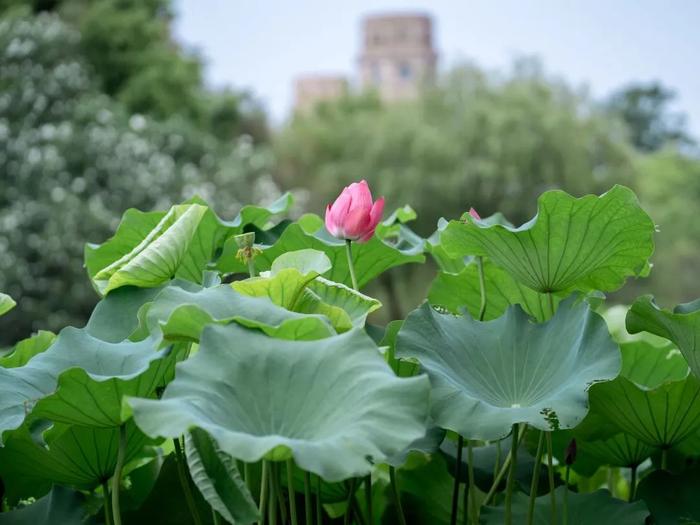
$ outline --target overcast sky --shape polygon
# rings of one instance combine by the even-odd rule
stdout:
[[[353,75],[360,46],[360,20],[369,13],[415,10],[431,14],[435,24],[435,41],[443,68],[467,59],[491,70],[506,69],[516,56],[539,55],[549,73],[563,77],[575,85],[587,85],[595,96],[601,96],[626,83],[659,79],[678,93],[676,108],[687,113],[690,129],[697,138],[700,132],[700,0],[579,0],[496,0],[492,1],[448,0],[421,1],[417,0],[298,0],[294,1],[176,0],[177,18],[176,35],[187,47],[197,49],[205,60],[207,81],[214,86],[230,85],[239,88],[250,88],[265,104],[276,122],[287,116],[292,100],[292,81],[298,75],[311,72]]]

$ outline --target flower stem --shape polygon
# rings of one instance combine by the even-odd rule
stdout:
[[[667,470],[667,466],[668,458],[667,460],[668,454],[668,449],[666,448],[662,448],[661,453],[661,469],[663,470]]]
[[[350,525],[350,518],[352,514],[353,508],[352,504],[354,496],[356,490],[357,480],[356,478],[352,478],[350,482],[348,490],[348,494],[346,502],[346,508],[344,518],[344,525]]]
[[[292,459],[288,459],[286,463],[289,505],[290,508],[291,522],[292,525],[298,525],[296,503],[295,493],[294,489],[293,480],[293,467],[294,465]]]
[[[310,474],[308,471],[304,471],[304,492],[305,514],[305,519],[306,525],[312,525],[313,523],[312,511],[311,494],[311,485]]]
[[[265,515],[267,510],[268,500],[268,487],[269,465],[267,460],[263,460],[261,468],[261,482],[260,486],[259,507],[260,519],[259,524],[262,525],[265,520]]]
[[[631,468],[631,474],[629,494],[629,500],[630,502],[634,501],[636,493],[636,486],[637,470],[638,466],[634,464]]]
[[[548,469],[548,473],[551,507],[551,523],[557,523],[556,497],[555,492],[553,458],[553,452],[551,432],[546,432],[545,436],[547,448]]]
[[[322,525],[323,521],[322,504],[322,481],[320,476],[317,476],[316,481],[317,492],[316,505],[316,519],[317,525]]]
[[[364,477],[365,498],[366,502],[367,510],[368,523],[373,524],[372,497],[372,482],[371,473]]]
[[[121,525],[120,500],[120,490],[122,471],[124,465],[127,443],[126,429],[125,424],[122,423],[119,428],[119,440],[117,458],[115,469],[112,481],[112,508],[114,525]]]
[[[250,278],[251,277],[255,277],[256,275],[256,270],[254,260],[251,258],[247,260],[247,265]]]
[[[352,241],[346,238],[346,253],[351,280],[353,289],[357,291],[359,290],[354,265],[352,253],[352,249],[351,245]]]
[[[483,321],[485,316],[487,304],[487,299],[485,281],[483,266],[483,257],[478,255],[477,261],[479,280],[481,301],[480,306],[479,317],[479,321]]]
[[[173,441],[175,449],[177,469],[181,485],[186,502],[195,525],[203,525],[197,509],[187,473],[185,456],[181,445],[180,438],[174,438]]]
[[[544,432],[540,431],[534,465],[532,480],[530,490],[527,520],[527,525],[533,525],[535,502],[539,485],[539,478],[544,446]]]
[[[406,525],[406,521],[401,502],[400,494],[396,478],[395,468],[392,466],[389,467],[390,482],[396,506],[397,517],[400,525]]]
[[[495,475],[493,483],[491,487],[483,500],[482,505],[488,505],[489,502],[494,495],[503,477],[507,471],[512,459],[512,449],[506,457],[503,464],[497,474]],[[525,435],[526,426],[524,425],[520,432],[519,443],[522,442]]]
[[[456,525],[457,521],[459,495],[460,475],[462,459],[462,454],[464,443],[463,437],[458,434],[456,456],[456,461],[454,471],[454,475],[452,499],[450,521],[450,525]]]
[[[473,464],[473,448],[470,440],[467,440],[468,462],[468,486],[465,484],[465,491],[468,491],[469,495],[469,506],[465,505],[465,517],[469,508],[471,511],[471,521],[473,525],[478,525],[479,515],[479,508],[477,507],[475,478]]]
[[[286,504],[283,492],[281,488],[280,480],[281,474],[281,469],[279,464],[275,462],[271,464],[273,476],[272,475],[272,480],[277,498],[277,502],[279,507],[281,521],[283,524],[287,522],[287,511]]]
[[[277,484],[276,480],[277,474],[274,463],[268,463],[269,475],[268,477],[269,487],[268,521],[269,525],[276,525],[277,521]]]
[[[518,437],[518,425],[516,422],[512,427],[512,440],[511,455],[510,470],[507,481],[505,500],[505,525],[512,525],[512,500],[513,492],[517,470],[517,453],[519,444]]]
[[[548,301],[550,309],[551,315],[550,317],[553,317],[555,313],[555,308],[554,303],[553,296],[551,292],[550,292],[546,294],[548,298]]]
[[[565,487],[563,502],[563,525],[568,525],[568,501],[569,483],[570,469],[570,465],[567,464],[565,474]]]
[[[105,525],[112,525],[112,511],[110,505],[110,497],[108,484],[107,480],[102,481],[103,499],[103,504],[105,520]]]

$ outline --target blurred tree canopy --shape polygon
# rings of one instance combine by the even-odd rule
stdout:
[[[675,93],[658,82],[647,84],[633,84],[625,87],[614,93],[610,98],[607,104],[608,111],[622,119],[627,125],[631,142],[639,151],[650,152],[656,151],[670,143],[689,144],[693,142],[686,132],[684,115],[669,111],[669,105],[675,98]]]
[[[606,191],[613,183],[630,184],[634,175],[633,152],[626,139],[623,124],[599,110],[596,104],[563,84],[546,78],[537,62],[519,62],[511,73],[505,76],[489,75],[474,67],[466,66],[454,69],[418,100],[384,105],[371,94],[321,104],[311,113],[297,115],[276,140],[279,182],[288,187],[299,185],[313,189],[314,206],[319,209],[336,195],[339,185],[365,177],[377,193],[388,196],[393,206],[409,203],[418,211],[420,231],[425,234],[433,230],[439,216],[457,217],[472,205],[484,216],[500,210],[514,221],[526,220],[534,212],[538,195],[547,189],[560,188],[575,194]]]
[[[213,92],[204,88],[202,74],[202,61],[199,57],[184,50],[174,42],[170,30],[173,17],[171,0],[0,0],[0,14],[15,16],[51,12],[59,14],[62,20],[78,31],[81,37],[78,46],[86,63],[90,68],[100,90],[121,102],[127,111],[164,119],[178,115],[189,121],[195,126],[213,133],[221,140],[230,140],[244,133],[250,135],[256,142],[266,140],[268,136],[265,113],[257,100],[248,91]]]
[[[284,187],[312,188],[310,206],[318,212],[337,195],[339,186],[366,177],[376,194],[389,198],[388,208],[409,203],[418,211],[417,229],[425,236],[435,230],[437,217],[458,217],[472,206],[484,216],[501,210],[515,225],[530,219],[536,210],[536,197],[543,191],[557,187],[575,195],[604,192],[617,183],[631,186],[660,228],[652,278],[634,283],[617,300],[628,301],[640,293],[653,293],[668,305],[700,297],[697,269],[700,265],[700,224],[694,215],[700,201],[700,159],[681,145],[689,143],[678,118],[667,111],[670,91],[662,86],[630,85],[603,104],[544,74],[536,61],[519,61],[508,74],[489,74],[473,66],[461,66],[447,73],[418,100],[384,105],[372,92],[319,104],[310,112],[296,114],[275,139],[277,181]],[[390,296],[398,291],[403,301],[419,300],[430,276],[410,275],[410,267],[397,272],[400,283],[384,291]]]
[[[145,209],[162,208],[197,194],[213,203],[223,215],[232,216],[241,204],[261,198],[255,188],[269,189],[271,157],[268,150],[255,147],[249,135],[223,140],[185,114],[175,113],[165,120],[135,112],[119,99],[102,91],[102,82],[84,54],[80,32],[52,12],[35,15],[8,16],[0,20],[0,256],[0,289],[16,298],[19,306],[4,319],[0,345],[7,344],[39,328],[56,330],[67,324],[81,325],[97,298],[82,270],[82,255],[84,242],[101,242],[112,234],[123,212],[130,207]],[[230,125],[224,107],[212,105],[215,129]],[[227,138],[240,132],[229,128]]]
[[[15,296],[20,306],[3,318],[0,347],[39,328],[56,330],[67,324],[81,325],[96,299],[81,268],[83,243],[108,238],[126,208],[157,209],[199,193],[225,215],[234,215],[241,203],[275,198],[276,183],[289,189],[308,189],[308,211],[321,212],[344,184],[366,177],[376,194],[386,195],[389,208],[409,203],[418,211],[417,231],[430,235],[439,217],[457,217],[472,205],[484,216],[500,210],[516,224],[532,217],[539,193],[557,187],[574,194],[601,193],[616,183],[630,185],[660,227],[652,277],[627,288],[629,294],[652,292],[668,305],[700,296],[697,269],[700,265],[700,227],[694,213],[700,200],[700,162],[679,116],[669,110],[673,93],[659,83],[627,86],[602,103],[545,74],[537,61],[521,60],[506,74],[488,73],[468,64],[450,70],[416,100],[385,105],[371,92],[322,103],[310,112],[296,115],[274,135],[269,134],[264,111],[251,93],[237,90],[213,91],[203,86],[201,58],[180,48],[171,36],[171,0],[0,0],[0,290]],[[413,269],[406,267],[385,283],[381,294],[402,299],[407,307],[415,297],[423,297],[430,275],[406,277]]]

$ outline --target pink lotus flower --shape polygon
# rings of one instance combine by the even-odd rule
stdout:
[[[380,198],[373,203],[369,185],[363,180],[358,183],[353,183],[349,186],[345,187],[334,203],[328,205],[325,214],[325,225],[330,234],[337,238],[361,242],[366,242],[374,235],[375,229],[381,219],[384,206],[384,197]]]
[[[472,207],[471,207],[469,211],[469,215],[473,218],[477,220],[480,220],[481,218],[477,211]]]

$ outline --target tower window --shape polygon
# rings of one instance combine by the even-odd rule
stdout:
[[[412,78],[412,71],[411,67],[408,63],[404,62],[403,62],[399,64],[399,75],[401,79],[408,80]]]

